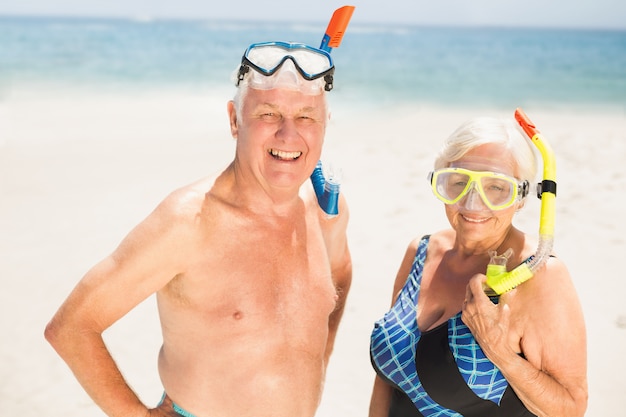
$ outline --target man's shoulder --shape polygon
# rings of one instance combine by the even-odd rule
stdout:
[[[213,177],[207,177],[178,188],[169,193],[158,206],[155,212],[163,216],[172,216],[181,219],[194,217],[207,206],[207,200],[215,180]]]

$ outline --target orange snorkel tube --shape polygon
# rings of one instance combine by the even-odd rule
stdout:
[[[347,5],[335,10],[328,25],[319,48],[328,52],[331,52],[332,48],[339,47],[345,32],[352,16],[355,6],[349,6]]]
[[[539,244],[536,252],[528,261],[521,264],[510,272],[506,272],[506,262],[511,253],[510,250],[501,256],[494,252],[491,253],[492,258],[487,268],[487,278],[484,290],[489,296],[497,296],[511,290],[532,277],[537,270],[545,264],[552,250],[554,235],[556,186],[556,163],[552,149],[525,113],[519,107],[515,112],[515,118],[531,141],[540,151],[543,161],[543,180],[538,186],[537,195],[541,200],[541,208],[539,238]]]
[[[310,177],[319,205],[330,218],[338,214],[338,201],[340,185],[337,179],[331,171],[327,180],[324,175],[321,161],[318,161],[317,165]],[[355,6],[344,6],[334,11],[319,48],[329,53],[331,52],[332,48],[339,47],[354,10]]]

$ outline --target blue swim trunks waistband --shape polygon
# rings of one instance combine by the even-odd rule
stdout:
[[[178,414],[184,417],[196,417],[195,415],[187,411],[180,407],[172,401],[173,410]],[[163,402],[167,394],[164,392],[160,402],[159,404],[160,406]]]

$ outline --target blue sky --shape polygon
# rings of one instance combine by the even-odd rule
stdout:
[[[626,29],[626,0],[528,0],[522,1],[500,0],[366,0],[347,2],[332,0],[319,2],[307,7],[305,2],[294,0],[116,0],[28,0],[10,1],[0,1],[0,15],[51,15],[154,18],[204,18],[211,19],[276,20],[327,21],[334,9],[346,4],[356,5],[353,21],[368,23],[403,23],[437,25],[456,25],[523,26]]]

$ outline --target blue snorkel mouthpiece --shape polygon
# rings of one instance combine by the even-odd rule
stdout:
[[[331,175],[326,179],[323,172],[322,162],[319,160],[310,178],[314,188],[318,203],[325,213],[330,217],[334,216],[338,214],[338,202],[340,187],[338,179]]]

